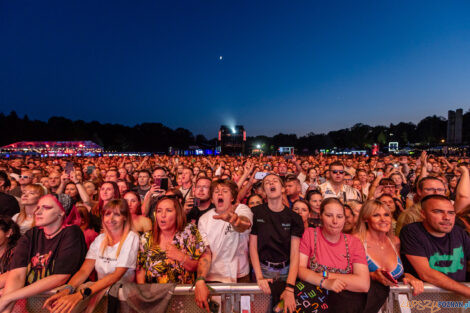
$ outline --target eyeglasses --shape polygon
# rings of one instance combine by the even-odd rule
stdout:
[[[21,178],[28,179],[31,177],[27,175],[20,175],[19,177]]]
[[[443,194],[444,194],[446,190],[443,188],[423,188],[423,189],[426,193]]]
[[[331,172],[334,174],[339,174],[343,175],[345,172],[346,171],[340,170],[332,170]]]

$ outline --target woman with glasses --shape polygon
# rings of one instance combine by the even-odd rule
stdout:
[[[186,222],[186,218],[179,200],[174,197],[165,196],[157,202],[155,210],[155,223],[152,231],[146,233],[141,236],[140,245],[137,262],[137,284],[152,283],[167,283],[192,284],[194,281],[194,273],[197,268],[198,260],[205,250],[205,246],[199,233],[195,225]]]

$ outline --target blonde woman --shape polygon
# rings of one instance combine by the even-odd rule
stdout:
[[[34,212],[38,205],[39,199],[46,194],[46,189],[39,184],[28,184],[23,188],[23,192],[21,196],[20,205],[20,212],[16,214],[12,217],[12,220],[17,223],[20,228],[21,235],[23,235],[30,229],[34,226]]]
[[[44,306],[52,312],[70,312],[77,304],[82,303],[78,311],[92,312],[108,287],[120,280],[126,282],[130,282],[134,281],[135,275],[135,269],[139,244],[139,239],[138,235],[131,231],[131,218],[129,209],[126,201],[121,199],[115,199],[110,201],[105,205],[101,214],[104,233],[100,234],[92,243],[86,257],[85,261],[80,269],[70,280],[64,289],[57,294],[51,297],[45,302]],[[98,281],[82,285],[93,271],[94,268],[97,271]],[[85,307],[83,300],[90,298],[90,302]]]
[[[369,291],[367,304],[365,312],[377,312],[385,301],[389,293],[389,286],[397,286],[397,281],[403,278],[403,283],[410,284],[413,288],[414,296],[423,292],[423,282],[410,274],[404,273],[404,269],[399,255],[400,247],[400,239],[394,235],[392,229],[392,214],[389,207],[380,201],[376,200],[371,200],[364,204],[359,214],[356,230],[356,235],[363,243],[365,248],[367,261],[372,285]]]

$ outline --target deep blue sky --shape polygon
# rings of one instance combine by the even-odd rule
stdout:
[[[234,123],[245,125],[248,135],[287,133],[325,132],[354,125],[359,122],[373,125],[404,121],[416,122],[428,115],[446,116],[447,110],[462,107],[466,111],[470,106],[470,1],[462,1],[253,1],[198,0],[138,1],[36,1],[0,1],[0,111],[7,113],[15,109],[20,116],[27,114],[32,119],[45,120],[54,115],[77,119],[133,125],[144,122],[160,122],[172,128],[181,127],[214,138],[221,124]]]

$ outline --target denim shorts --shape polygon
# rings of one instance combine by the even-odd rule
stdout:
[[[289,265],[283,268],[276,268],[270,267],[262,263],[260,263],[261,271],[264,278],[276,280],[286,281],[288,276],[289,270]]]

